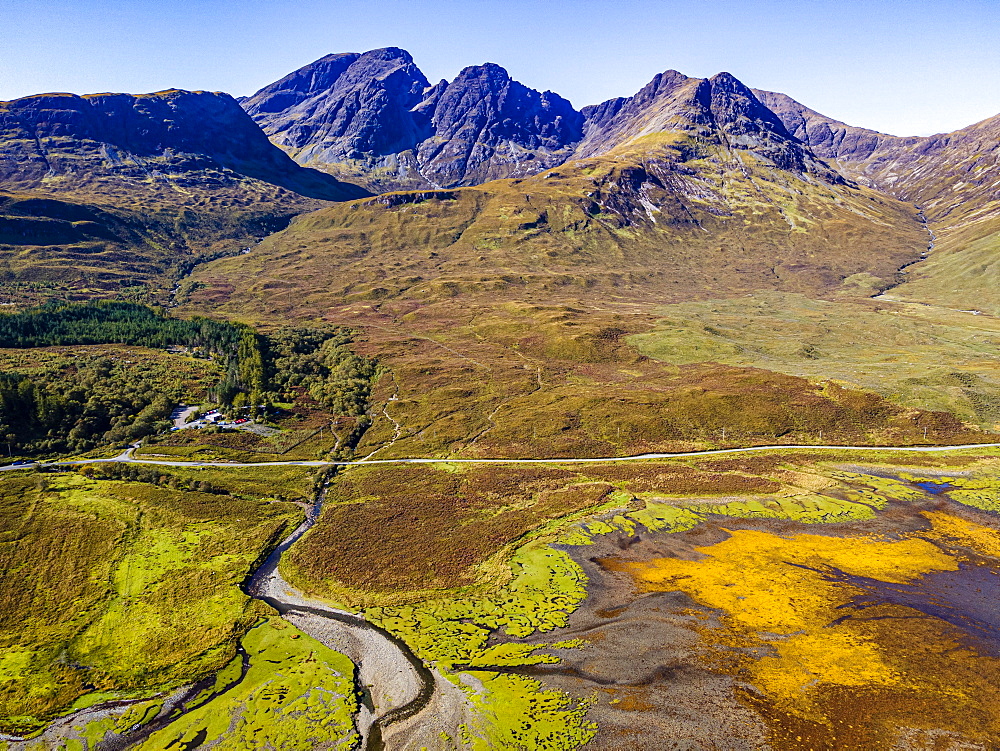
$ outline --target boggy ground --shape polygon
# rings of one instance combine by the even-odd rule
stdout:
[[[868,508],[851,521],[807,525],[793,513],[770,513],[724,499],[712,505],[698,505],[699,519],[686,518],[679,500],[657,514],[673,531],[655,532],[640,522],[641,512],[583,526],[568,550],[587,575],[587,598],[569,618],[567,628],[520,640],[530,644],[580,638],[584,646],[556,651],[562,662],[495,668],[542,680],[544,685],[580,697],[598,697],[587,715],[600,729],[587,748],[854,749],[992,749],[1000,742],[1000,715],[994,698],[1000,683],[1000,623],[993,605],[1000,590],[996,475],[972,477],[960,468],[784,467],[781,472],[797,471],[837,480],[824,492]],[[944,493],[957,492],[994,512],[959,504]]]
[[[407,466],[400,486],[382,466],[350,470],[331,488],[326,518],[295,549],[287,571],[314,594],[359,607],[368,619],[403,639],[414,652],[460,689],[480,714],[461,737],[474,748],[691,748],[858,749],[883,748],[988,749],[997,741],[997,718],[991,707],[998,669],[995,615],[988,612],[995,585],[997,578],[998,475],[995,451],[973,450],[944,456],[867,451],[861,466],[857,452],[783,452],[609,465],[529,466],[527,481],[518,467]],[[364,526],[378,535],[352,542],[357,513],[380,512]],[[440,748],[457,747],[457,730],[442,737]],[[568,501],[562,512],[545,504],[554,496]],[[493,534],[506,529],[510,542]]]

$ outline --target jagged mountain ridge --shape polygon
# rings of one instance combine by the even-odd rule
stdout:
[[[353,110],[352,127],[362,133],[378,133],[386,124],[379,119],[390,100],[410,139],[402,150],[387,144],[377,154],[355,138],[350,158],[345,157],[345,136],[312,128],[317,113],[342,110],[344,98],[324,72],[339,55],[306,67],[243,103],[278,143],[302,163],[355,179],[377,192],[476,186],[503,177],[522,179],[559,167],[560,174],[582,160],[605,156],[622,157],[621,174],[658,173],[654,181],[603,199],[613,214],[630,217],[685,208],[678,216],[705,208],[719,216],[739,214],[755,203],[762,203],[761,216],[777,211],[792,228],[815,227],[840,212],[811,200],[805,213],[791,182],[775,192],[765,186],[788,182],[788,172],[812,186],[833,186],[828,198],[842,203],[838,194],[848,182],[867,186],[920,210],[915,218],[928,224],[920,242],[906,225],[898,233],[935,252],[927,263],[910,269],[910,281],[925,277],[923,296],[942,287],[935,265],[941,258],[952,307],[983,307],[968,298],[998,297],[985,280],[996,276],[996,251],[1000,244],[1000,202],[1000,116],[948,135],[903,138],[851,126],[812,110],[784,94],[748,88],[727,73],[699,80],[672,70],[660,74],[633,96],[616,98],[575,111],[569,103],[548,92],[542,94],[512,81],[503,69],[492,65],[466,69],[451,83],[444,81],[417,92],[427,82],[405,51],[392,49],[350,56],[350,64],[336,74],[348,77],[354,90],[376,90],[375,107]],[[396,74],[406,70],[405,101],[379,83],[383,65]],[[304,96],[302,81],[314,110],[300,122],[278,103]],[[292,149],[280,140],[284,132],[297,128],[300,139]],[[910,208],[901,208],[897,216],[905,225],[914,220]],[[269,100],[267,121],[253,106]],[[857,206],[870,220],[882,212]],[[883,269],[877,275],[876,288],[888,281]],[[975,269],[994,269],[988,274],[973,273]],[[672,154],[664,158],[664,144]]]
[[[567,160],[582,131],[583,117],[564,99],[551,92],[539,93],[511,79],[505,70],[496,64],[467,67],[451,82],[441,81],[432,87],[407,52],[394,47],[362,53],[329,55],[288,75],[241,102],[272,140],[301,163],[361,182],[375,191],[476,184],[493,179],[531,174]]]
[[[678,110],[678,92],[698,81],[671,69],[659,75],[632,97],[620,97],[576,111],[568,101],[551,92],[538,92],[512,80],[504,69],[492,63],[466,68],[452,81],[431,85],[406,51],[393,47],[362,53],[329,55],[264,88],[241,102],[272,140],[303,164],[354,178],[376,191],[470,186],[505,177],[527,177],[568,161],[607,153],[631,139],[660,132],[727,122],[736,147],[748,134],[737,133],[737,120],[753,124],[755,151],[763,153],[765,140],[774,162],[798,170],[802,159],[831,162],[843,175],[922,207],[933,222],[954,208],[948,203],[947,188],[917,174],[962,171],[961,163],[973,154],[996,147],[1000,117],[951,134],[926,137],[899,137],[851,126],[820,114],[783,94],[748,88],[728,73],[705,79]]]
[[[996,188],[1000,164],[1000,115],[953,132],[921,137],[899,137],[849,125],[825,116],[780,93],[754,90],[757,97],[779,116],[790,132],[821,158],[834,161],[843,172],[900,199],[920,206],[932,222],[947,222],[956,212],[960,215],[968,212],[971,203],[979,206],[984,198],[994,201],[1000,198]],[[989,196],[982,194],[983,187],[994,188]]]
[[[928,238],[915,209],[846,178],[813,152],[755,93],[727,72],[703,80],[667,70],[632,97],[615,99],[574,114],[568,102],[514,83],[498,65],[463,70],[454,82],[427,87],[420,102],[405,112],[408,133],[433,133],[401,154],[354,153],[348,161],[313,165],[330,170],[374,170],[371,185],[397,190],[364,202],[322,210],[261,247],[277,257],[265,260],[241,306],[270,287],[283,290],[301,269],[305,289],[322,277],[325,299],[435,297],[442,286],[454,290],[515,289],[544,301],[555,278],[607,292],[674,299],[774,288],[835,295],[867,295],[898,283],[897,270],[919,258]],[[406,72],[408,104],[419,81],[409,54],[392,48],[356,56],[325,58],[242,102],[248,111],[283,138],[294,132],[305,138],[291,155],[343,152],[377,130],[380,111],[404,112],[398,98],[391,109],[384,78]],[[318,115],[331,122],[352,102],[371,102],[369,109],[348,106],[351,116],[336,121],[346,127],[312,139]],[[324,257],[339,279],[329,279],[313,265],[315,257]],[[299,102],[276,117],[261,115],[284,101]],[[521,282],[489,286],[512,275]],[[296,122],[293,111],[311,116]]]
[[[673,130],[726,127],[736,148],[749,147],[783,167],[801,171],[807,161],[815,172],[827,152],[815,153],[801,133],[791,131],[783,120],[748,88],[727,72],[708,79],[694,79],[672,70],[659,74],[633,97],[614,99],[578,110],[554,92],[538,92],[514,81],[504,69],[493,63],[466,68],[452,81],[430,85],[407,51],[395,47],[366,52],[327,55],[240,101],[244,107],[275,143],[299,162],[363,184],[375,191],[471,186],[506,177],[523,178],[572,160],[604,154],[637,137]],[[829,179],[839,179],[828,169]]]
[[[547,304],[579,289],[594,297],[668,301],[749,293],[764,288],[828,295],[867,296],[899,282],[898,269],[918,259],[928,237],[914,208],[845,178],[812,153],[748,88],[727,73],[701,80],[671,73],[659,76],[634,98],[614,101],[588,111],[578,148],[590,152],[528,177],[493,180],[476,186],[398,191],[321,210],[300,219],[241,261],[213,263],[195,274],[215,304],[262,312],[285,304],[289,315],[360,301],[393,304],[461,295],[481,300],[512,299]],[[294,301],[287,298],[290,288],[303,292]]]

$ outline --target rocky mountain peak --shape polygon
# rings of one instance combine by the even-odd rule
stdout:
[[[327,55],[311,64],[297,70],[258,92],[252,97],[243,100],[248,113],[255,116],[267,113],[276,113],[292,107],[311,96],[333,88],[346,69],[360,57],[360,53],[342,53]]]
[[[334,174],[360,178],[376,190],[410,187],[471,185],[499,177],[531,175],[564,160],[582,134],[583,117],[566,100],[551,92],[538,92],[513,80],[505,69],[492,62],[463,69],[455,79],[431,86],[407,52],[393,47],[359,54],[326,56],[243,100],[243,106],[274,142],[300,163],[316,166]]]
[[[836,179],[774,112],[731,73],[723,72],[707,79],[694,79],[672,69],[659,73],[631,97],[613,99],[577,111],[569,101],[550,91],[539,92],[513,79],[505,68],[492,62],[463,68],[453,80],[430,85],[404,49],[388,48],[357,54],[327,56],[266,87],[242,104],[275,143],[300,163],[355,180],[376,191],[467,186],[505,177],[527,177],[571,159],[602,155],[647,136],[665,133],[686,134],[691,144],[753,153],[780,169],[812,172]],[[277,107],[280,102],[294,103],[282,109]]]
[[[582,117],[567,100],[549,91],[540,93],[512,79],[504,68],[491,62],[484,65],[465,68],[441,93],[436,102],[431,119],[438,137],[451,137],[461,130],[476,130],[483,134],[487,143],[494,145],[503,140],[510,140],[520,146],[531,149],[540,148],[558,149],[578,141],[582,134]]]
[[[699,87],[699,97],[730,148],[751,151],[770,160],[777,166],[783,169],[801,172],[807,169],[807,162],[816,163],[808,149],[797,137],[790,133],[780,118],[757,98],[752,90],[728,72],[722,72],[704,81]]]
[[[425,134],[427,125],[423,118],[415,117],[411,110],[420,102],[429,84],[406,50],[390,47],[367,52],[329,55],[260,90],[241,104],[271,139],[303,164],[363,159],[368,155],[383,155],[411,149]]]
[[[564,161],[570,149],[582,136],[583,116],[566,100],[551,92],[539,92],[512,79],[504,68],[493,63],[464,68],[450,84],[430,90],[420,109],[430,117],[433,133],[418,149],[417,158],[422,174],[431,184],[449,187],[503,177],[530,175]]]

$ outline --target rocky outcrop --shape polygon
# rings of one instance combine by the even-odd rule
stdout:
[[[583,116],[566,100],[550,91],[540,93],[512,79],[501,66],[490,64],[465,68],[453,82],[430,91],[418,111],[428,114],[433,134],[417,148],[417,160],[422,173],[428,181],[441,186],[476,184],[492,179],[530,175],[566,161],[582,134]]]
[[[428,118],[415,110],[429,84],[408,53],[395,47],[358,54],[329,55],[295,72],[244,100],[242,105],[269,137],[302,164],[327,164],[359,160],[374,163],[378,158],[411,150],[430,133]]]
[[[577,147],[575,155],[579,158],[592,156],[606,152],[630,140],[649,134],[671,129],[677,124],[676,102],[679,93],[698,79],[692,79],[674,70],[655,75],[651,81],[632,97],[611,99],[600,104],[584,107],[582,112],[585,117],[585,137]]]
[[[868,158],[884,144],[905,140],[897,137],[862,128],[855,127],[825,116],[803,105],[785,94],[754,89],[754,93],[760,101],[779,117],[789,132],[808,146],[819,157],[833,160],[860,161]]]
[[[779,117],[760,101],[751,90],[729,73],[721,73],[707,79],[693,79],[671,70],[658,75],[634,96],[626,99],[614,99],[582,110],[586,118],[584,140],[577,146],[573,158],[586,158],[628,149],[641,149],[669,143],[681,161],[722,150],[732,153],[751,152],[765,164],[794,173],[810,173],[832,183],[842,182],[843,178],[814,154],[805,143],[791,133]]]

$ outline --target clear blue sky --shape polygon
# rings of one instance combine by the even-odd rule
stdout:
[[[381,0],[0,0],[0,100],[48,91],[151,91],[173,87],[247,94],[326,53],[398,46],[409,50],[430,80],[453,77],[462,67],[492,60],[530,87],[555,90],[579,106],[633,93],[658,72],[672,67],[692,76],[707,76],[726,69],[751,86],[784,92],[817,110],[850,123],[900,135],[925,134],[956,129],[1000,112],[1000,0],[899,1],[885,0],[701,0],[608,2],[600,0],[413,1]]]

